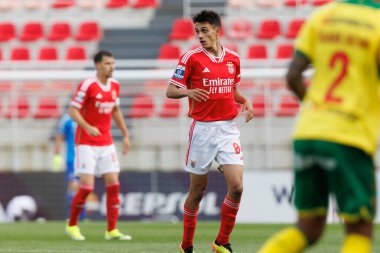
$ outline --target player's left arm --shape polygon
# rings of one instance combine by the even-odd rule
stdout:
[[[304,83],[302,74],[306,69],[309,66],[310,62],[309,58],[300,52],[297,52],[292,60],[290,64],[290,66],[286,75],[286,81],[289,88],[294,92],[297,97],[301,100],[304,98],[307,89],[305,84]]]
[[[112,113],[112,116],[116,124],[121,131],[123,136],[123,146],[122,153],[124,154],[128,153],[129,149],[130,149],[131,143],[129,135],[129,132],[125,124],[123,116],[121,111],[120,106],[115,106],[115,107]]]
[[[238,87],[235,87],[234,90],[234,98],[236,102],[243,105],[243,107],[242,112],[247,111],[246,116],[245,122],[247,123],[248,122],[253,118],[253,106],[250,100],[244,97],[242,93],[240,91]]]

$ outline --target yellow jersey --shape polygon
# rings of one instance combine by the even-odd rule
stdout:
[[[296,52],[308,58],[313,65],[315,71],[313,75],[311,84],[303,100],[301,109],[293,135],[294,139],[313,139],[329,141],[359,148],[370,154],[374,154],[377,147],[380,113],[380,95],[379,91],[380,61],[380,3],[369,0],[347,0],[328,4],[317,10],[303,26],[296,41]]]

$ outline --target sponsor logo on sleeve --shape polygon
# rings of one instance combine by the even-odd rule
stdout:
[[[184,78],[185,72],[185,66],[179,65],[178,65],[174,73],[173,77],[177,79],[182,80]]]

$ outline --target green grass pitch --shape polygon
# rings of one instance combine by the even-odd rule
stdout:
[[[27,223],[4,223],[0,224],[0,252],[25,253],[144,253],[152,253],[156,252],[165,253],[174,253],[178,252],[178,245],[181,239],[182,231],[182,224],[165,223],[119,222],[119,227],[122,232],[129,233],[133,236],[133,241],[105,241],[103,236],[106,225],[105,222],[82,222],[80,225],[82,232],[86,237],[86,241],[79,242],[70,240],[64,233],[64,222],[57,222],[37,223],[29,222]],[[267,238],[278,230],[284,227],[284,225],[237,224],[231,238],[231,242],[235,253],[254,253],[265,240]],[[329,225],[322,239],[318,245],[305,252],[309,253],[338,253],[343,237],[343,228],[339,225]],[[197,227],[195,239],[195,248],[197,253],[211,253],[211,243],[215,238],[219,226],[218,222],[199,222]],[[380,227],[378,224],[375,229],[375,239],[373,252],[380,253],[380,235],[376,231],[379,231]]]

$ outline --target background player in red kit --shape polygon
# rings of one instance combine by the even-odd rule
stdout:
[[[242,184],[243,164],[243,155],[240,144],[240,133],[233,119],[238,115],[235,102],[242,104],[246,115],[246,123],[253,118],[253,108],[251,102],[242,95],[238,88],[240,80],[240,60],[237,53],[224,47],[220,43],[221,20],[219,15],[212,11],[204,10],[193,17],[196,33],[202,47],[189,51],[181,57],[166,92],[167,97],[178,99],[184,97],[189,97],[189,110],[188,115],[193,118],[190,128],[185,170],[190,172],[190,190],[184,205],[184,215],[183,222],[184,226],[183,237],[180,247],[180,253],[193,253],[193,241],[196,225],[199,204],[203,197],[207,184],[209,170],[214,159],[221,165],[227,185],[228,191],[221,208],[221,223],[219,232],[216,239],[212,244],[213,251],[220,253],[228,253],[232,252],[229,238],[234,226],[243,188]]]
[[[111,53],[104,51],[100,51],[94,57],[94,61],[96,69],[96,77],[86,79],[79,85],[75,95],[71,102],[69,112],[72,119],[78,123],[75,139],[76,148],[75,161],[75,172],[80,178],[80,187],[72,201],[69,221],[66,227],[66,233],[74,240],[85,240],[78,227],[78,219],[86,199],[93,189],[95,176],[101,176],[106,186],[107,206],[107,221],[108,225],[105,235],[105,239],[131,240],[131,236],[122,234],[116,227],[119,209],[119,181],[118,177],[120,169],[116,151],[111,134],[111,118],[113,118],[123,134],[123,154],[127,153],[130,146],[130,141],[128,131],[125,125],[121,111],[119,107],[119,83],[111,77],[115,66],[115,60]]]

